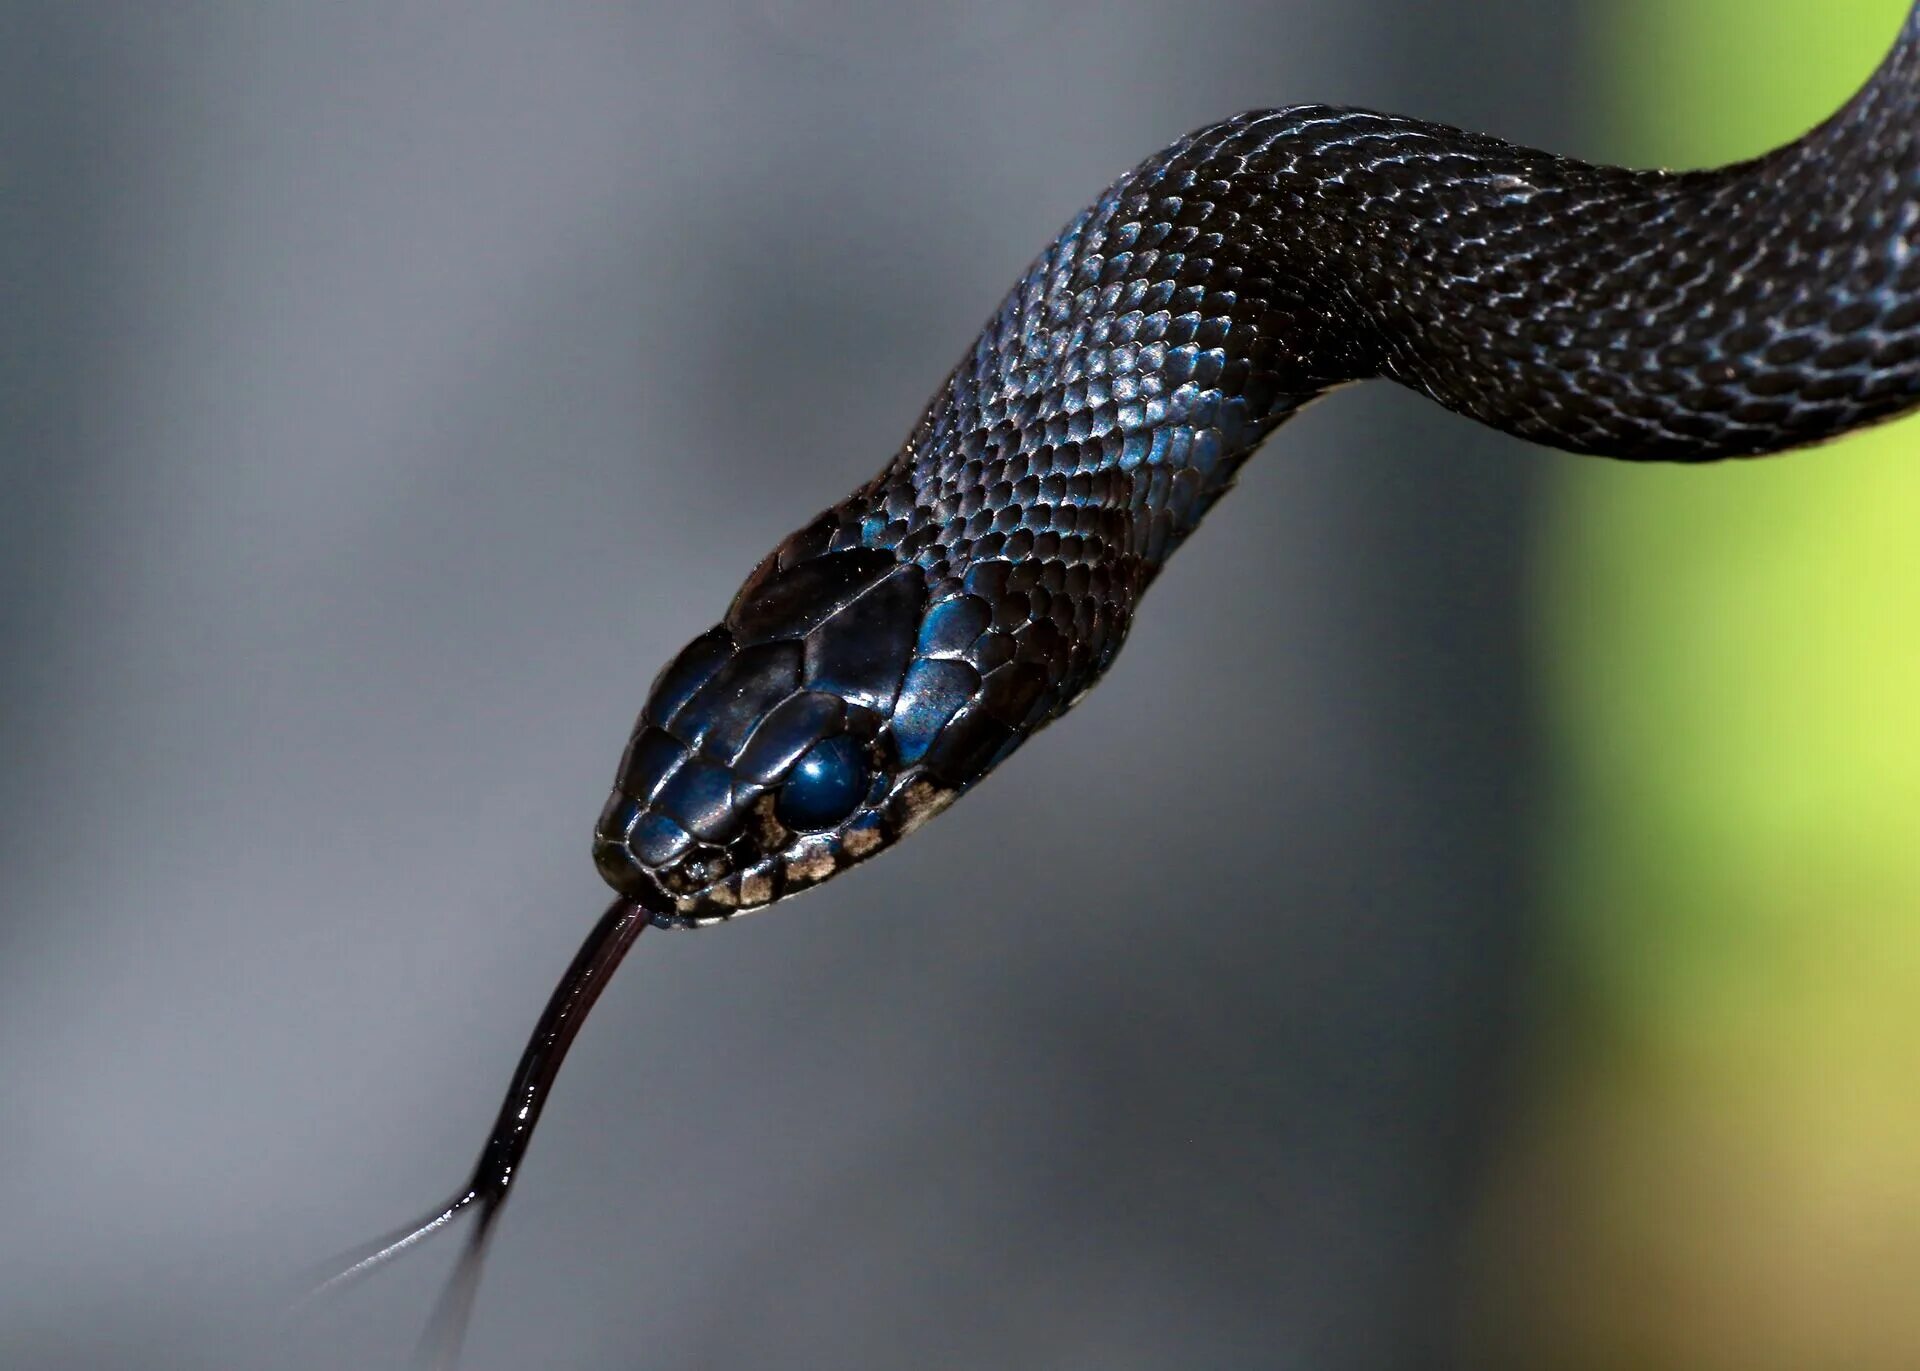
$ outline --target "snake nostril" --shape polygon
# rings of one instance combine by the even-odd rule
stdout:
[[[726,852],[711,847],[701,847],[661,873],[659,879],[662,885],[677,895],[690,895],[706,889],[725,878],[733,869],[734,863]]]
[[[635,856],[647,867],[657,869],[685,853],[694,843],[693,837],[666,815],[651,811],[639,818],[632,828],[630,844]]]

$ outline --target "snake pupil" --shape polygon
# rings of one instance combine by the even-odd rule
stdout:
[[[789,828],[803,832],[827,829],[843,820],[853,812],[866,790],[867,780],[860,750],[852,738],[842,734],[815,742],[796,762],[775,803],[775,815]]]

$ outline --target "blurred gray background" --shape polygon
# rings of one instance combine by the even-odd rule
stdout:
[[[0,731],[0,1364],[13,1369],[399,1365],[454,1251],[425,1252],[297,1324],[276,1315],[305,1266],[426,1208],[465,1175],[537,1009],[606,898],[586,855],[589,831],[645,685],[774,541],[879,467],[1024,263],[1111,177],[1185,130],[1243,108],[1318,99],[1406,110],[1578,153],[1579,5],[1521,0],[1287,0],[939,5],[753,0],[718,4],[12,3],[0,8]],[[805,899],[721,930],[644,939],[576,1048],[500,1233],[469,1348],[470,1367],[1415,1368],[1447,1362],[1465,1221],[1505,1110],[1508,1059],[1524,1048],[1531,778],[1520,613],[1531,482],[1549,461],[1385,387],[1367,387],[1291,424],[1159,582],[1114,672],[1079,710],[903,849]]]

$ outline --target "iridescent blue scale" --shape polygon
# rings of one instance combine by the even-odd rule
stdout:
[[[1706,461],[1812,444],[1920,404],[1920,3],[1868,88],[1826,124],[1762,159],[1686,175],[1597,167],[1424,122],[1318,105],[1244,114],[1180,140],[1120,179],[1070,224],[1015,285],[884,470],[779,545],[746,580],[720,624],[685,649],[657,678],[595,832],[595,863],[619,895],[549,1003],[472,1181],[442,1211],[375,1247],[348,1275],[379,1265],[477,1203],[482,1223],[442,1311],[456,1330],[482,1247],[568,1041],[644,918],[662,926],[703,925],[771,904],[883,851],[962,794],[1088,691],[1116,656],[1144,592],[1270,431],[1313,399],[1347,382],[1386,376],[1506,432],[1569,450],[1643,460]]]

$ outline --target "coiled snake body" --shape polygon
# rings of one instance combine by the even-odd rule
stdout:
[[[548,1006],[473,1181],[438,1212],[370,1248],[344,1275],[359,1275],[476,1204],[475,1242],[440,1316],[442,1346],[456,1345],[483,1244],[562,1055],[598,989],[642,927],[703,925],[772,903],[879,852],[951,802],[1094,685],[1119,650],[1144,590],[1272,430],[1315,398],[1352,381],[1387,376],[1505,432],[1566,450],[1630,459],[1696,462],[1769,453],[1827,439],[1920,402],[1920,7],[1869,84],[1827,123],[1767,157],[1684,175],[1597,167],[1417,120],[1316,105],[1245,114],[1185,137],[1119,179],[1039,256],[935,395],[899,453],[872,480],[784,541],[752,573],[720,624],[686,648],[656,680],[595,831],[595,861],[619,896]]]

